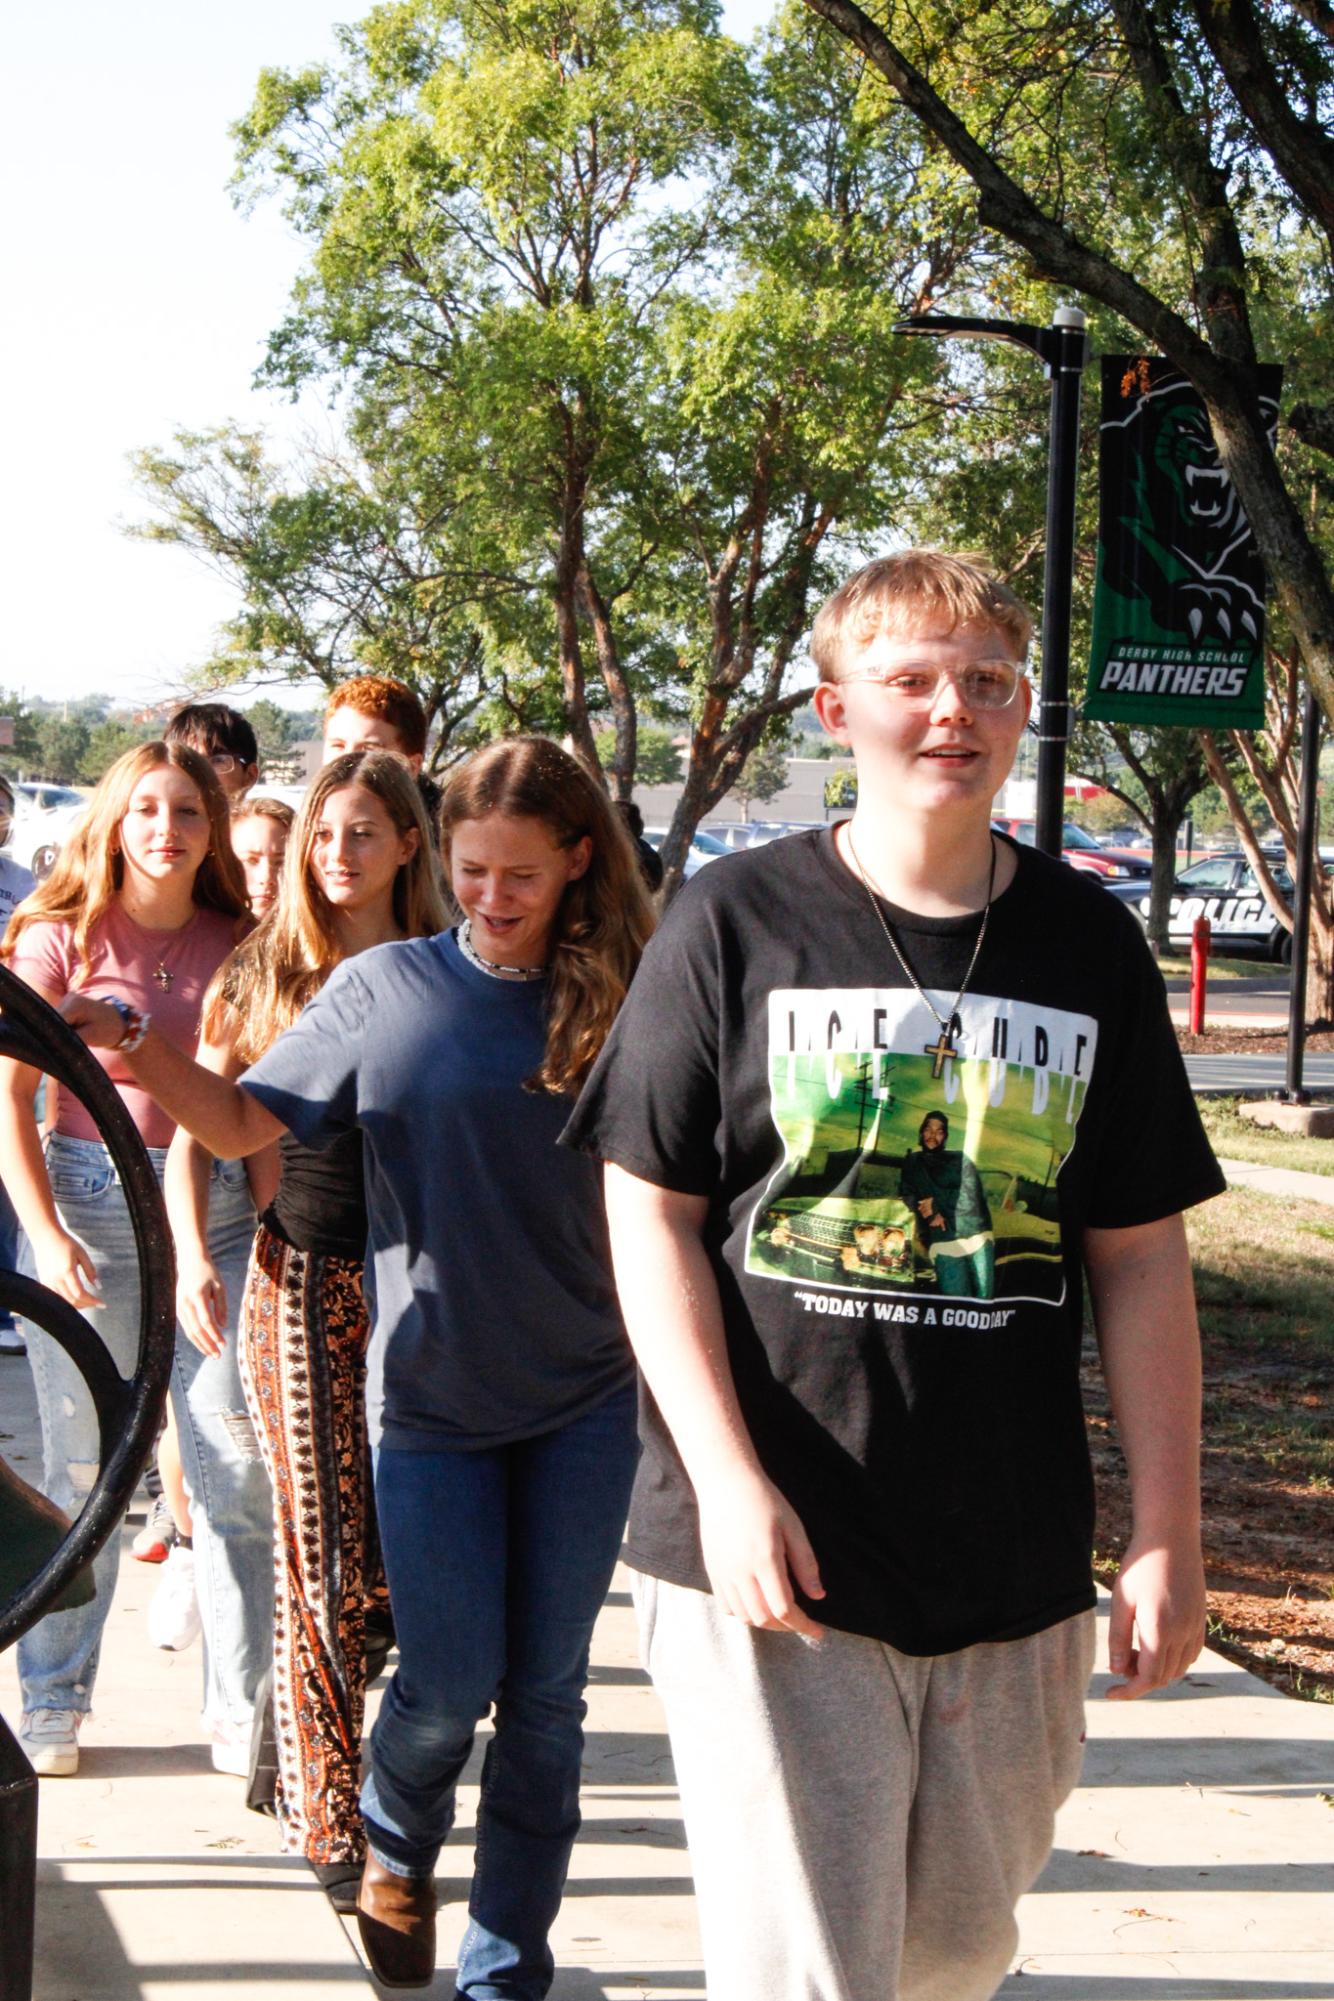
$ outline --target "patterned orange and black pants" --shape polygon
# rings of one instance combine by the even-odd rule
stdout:
[[[241,1369],[247,1400],[274,1488],[275,1613],[273,1699],[277,1760],[276,1802],[283,1850],[314,1862],[359,1861],[366,1851],[358,1804],[365,1691],[364,1643],[367,1614],[387,1614],[388,1598],[374,1525],[364,1401],[365,1357],[369,1330],[359,1261],[300,1251],[260,1226],[255,1242],[241,1321]]]

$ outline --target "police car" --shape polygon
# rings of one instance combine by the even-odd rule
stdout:
[[[1177,874],[1170,909],[1168,936],[1173,945],[1189,946],[1195,920],[1202,915],[1210,920],[1212,945],[1218,950],[1259,952],[1275,962],[1291,962],[1291,933],[1277,921],[1262,894],[1254,871],[1243,852],[1214,854]],[[1128,903],[1147,926],[1149,899],[1144,883],[1108,886],[1109,893]],[[1294,885],[1285,863],[1275,858],[1269,863],[1274,882],[1284,900],[1291,901]]]

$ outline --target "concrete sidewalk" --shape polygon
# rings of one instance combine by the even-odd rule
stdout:
[[[1334,1206],[1334,1175],[1286,1169],[1219,1156],[1219,1164],[1229,1185],[1256,1190],[1287,1200],[1300,1200]]]
[[[1130,1706],[1104,1702],[1105,1651],[1089,1703],[1089,1747],[1083,1783],[1060,1817],[1056,1855],[1021,1911],[1021,1947],[1002,1993],[1035,2001],[1334,2001],[1334,1707],[1289,1700],[1212,1654],[1172,1693]],[[230,2001],[348,2001],[374,1992],[353,1940],[302,1863],[278,1856],[274,1827],[242,1807],[240,1781],[213,1774],[198,1731],[199,1650],[171,1656],[149,1647],[142,1614],[158,1574],[125,1554],[78,1777],[41,1782],[36,2001],[215,2001],[224,1981]],[[700,2001],[704,1986],[684,1839],[660,1709],[638,1666],[628,1593],[618,1576],[595,1635],[581,1839],[553,1942],[560,1967],[552,2001]],[[463,1928],[477,1759],[463,1788],[461,1821],[442,1860],[441,1967],[428,2001],[449,2001],[449,1959]],[[30,1479],[36,1472],[35,1417],[26,1363],[0,1360],[0,1449]],[[0,1709],[17,1722],[17,1685],[12,1652],[0,1659]]]

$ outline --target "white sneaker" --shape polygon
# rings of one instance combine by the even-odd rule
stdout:
[[[196,1593],[193,1549],[177,1543],[169,1551],[147,1613],[148,1636],[153,1645],[170,1650],[181,1650],[189,1646],[201,1633],[201,1620]]]
[[[12,1322],[0,1327],[0,1354],[11,1354],[24,1355],[26,1351],[25,1338]]]
[[[214,1769],[221,1773],[248,1778],[250,1769],[251,1729],[225,1724],[214,1724],[211,1738],[211,1756]]]
[[[70,1776],[77,1771],[79,1761],[78,1730],[83,1719],[80,1713],[69,1710],[40,1709],[23,1713],[18,1741],[35,1773],[45,1776]]]

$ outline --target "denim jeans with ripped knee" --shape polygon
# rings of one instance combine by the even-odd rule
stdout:
[[[205,1707],[212,1720],[244,1724],[271,1644],[271,1501],[236,1375],[235,1321],[254,1214],[241,1164],[217,1163],[210,1186],[210,1243],[228,1290],[229,1339],[216,1370],[178,1334],[174,1388],[186,1481],[199,1504],[197,1568],[205,1627]],[[133,1375],[139,1339],[137,1256],[128,1207],[110,1155],[100,1142],[53,1133],[47,1143],[47,1169],[61,1221],[87,1247],[96,1265],[102,1306],[85,1314],[123,1378]],[[24,1710],[69,1709],[83,1715],[91,1706],[102,1633],[115,1587],[120,1539],[112,1536],[94,1564],[96,1596],[90,1604],[46,1616],[19,1641],[18,1659]],[[26,1332],[43,1434],[43,1490],[65,1512],[77,1516],[98,1474],[99,1442],[95,1410],[81,1375],[55,1342],[30,1324]],[[36,1272],[27,1241],[21,1246],[21,1269]],[[166,1150],[148,1149],[160,1179]]]

